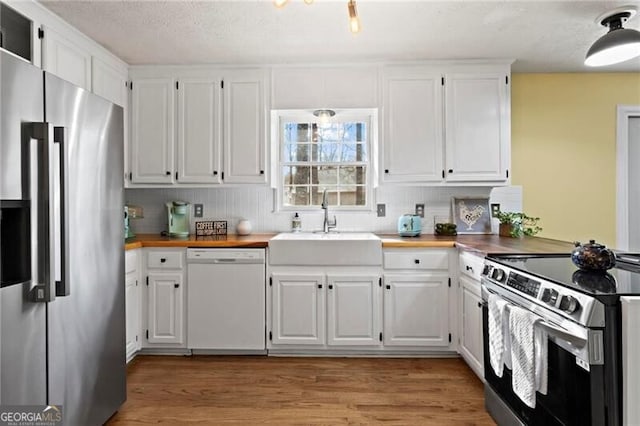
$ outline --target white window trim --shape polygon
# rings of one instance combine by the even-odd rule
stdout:
[[[335,118],[328,121],[346,121],[350,119],[368,122],[368,156],[366,190],[366,204],[362,206],[330,206],[332,211],[369,213],[375,210],[374,191],[378,181],[378,108],[363,108],[349,109],[329,108],[336,112]],[[292,110],[271,110],[271,157],[273,162],[271,169],[271,185],[275,190],[275,200],[274,212],[311,212],[319,210],[317,206],[283,206],[283,195],[284,191],[282,174],[281,125],[283,120],[289,121],[294,120],[310,123],[319,123],[320,119],[312,114],[315,109],[296,109]]]

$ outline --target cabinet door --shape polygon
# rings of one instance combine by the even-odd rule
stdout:
[[[82,48],[72,41],[65,38],[48,27],[43,26],[44,34],[42,56],[42,68],[46,71],[87,90],[91,90],[91,56],[90,52]]]
[[[92,89],[93,93],[106,99],[120,106],[125,107],[127,103],[128,92],[127,83],[127,75],[126,70],[120,70],[108,63],[98,58],[92,57]]]
[[[173,344],[182,344],[184,323],[183,315],[184,297],[184,290],[182,274],[178,273],[155,273],[148,276],[149,281],[148,298],[148,343]]]
[[[139,294],[137,273],[128,273],[125,278],[125,293],[126,315],[126,358],[128,362],[140,347],[139,336],[140,325],[139,322]]]
[[[416,274],[396,275],[389,274],[384,277],[384,328],[383,337],[385,346],[421,346],[444,347],[449,346],[448,301],[448,276],[444,274]]]
[[[220,183],[221,106],[221,79],[184,79],[179,81],[178,100],[178,165],[176,179],[178,183]]]
[[[480,288],[480,283],[461,275],[460,282],[462,285],[462,325],[460,345],[460,352],[463,357],[480,378],[483,379],[483,344],[482,321],[482,300],[479,294]]]
[[[272,322],[271,339],[273,344],[316,345],[321,345],[325,343],[325,331],[324,274],[273,274],[272,299]]]
[[[509,127],[510,113],[507,98],[507,76],[502,73],[478,74],[455,73],[446,75],[445,97],[446,109],[446,181],[504,181],[508,178],[507,173],[509,161]]]
[[[266,111],[265,94],[265,72],[261,70],[244,70],[231,72],[224,80],[223,98],[224,98],[224,183],[266,183],[265,160],[265,115]]]
[[[443,180],[443,122],[442,117],[443,107],[441,75],[420,69],[390,68],[385,71],[384,84],[383,157],[382,182],[438,182]]]
[[[379,276],[339,275],[327,275],[327,324],[328,328],[327,339],[327,345],[379,345],[379,335],[380,331],[379,318],[380,307],[379,302]]]
[[[132,105],[131,148],[131,170],[133,183],[173,183],[174,145],[175,83],[174,79],[149,79],[132,81]]]

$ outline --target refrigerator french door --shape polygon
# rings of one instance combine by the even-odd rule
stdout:
[[[123,153],[123,115],[122,108],[41,70],[10,54],[0,50],[0,405],[61,405],[65,425],[96,425],[104,423],[126,399],[124,275],[124,264],[122,215],[124,200],[122,175]]]

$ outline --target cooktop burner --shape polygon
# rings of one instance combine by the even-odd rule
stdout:
[[[605,272],[580,270],[572,261],[569,254],[543,254],[539,255],[490,255],[486,257],[508,267],[528,273],[549,281],[601,299],[607,296],[640,295],[640,255],[634,254],[628,255],[631,257],[635,256],[636,262],[628,262],[619,256],[615,267]]]

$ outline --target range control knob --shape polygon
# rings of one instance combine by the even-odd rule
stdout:
[[[568,295],[565,295],[561,297],[559,308],[564,311],[570,314],[574,313],[580,308],[580,304],[576,298]]]
[[[558,297],[558,293],[555,289],[545,288],[542,293],[541,300],[549,305],[554,306],[555,306]]]
[[[499,282],[501,282],[505,281],[506,275],[504,271],[504,270],[498,268],[494,268],[492,272],[492,278]]]
[[[490,268],[489,265],[484,265],[483,272],[482,270],[482,275],[487,276],[489,272]]]

